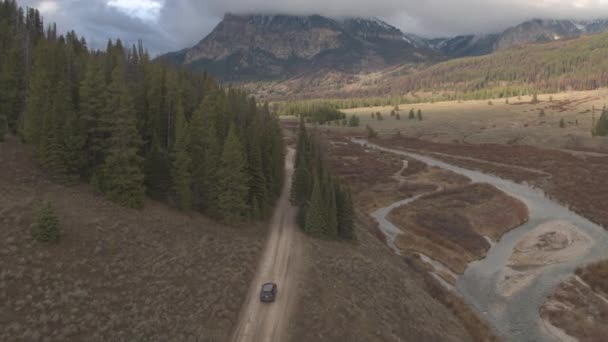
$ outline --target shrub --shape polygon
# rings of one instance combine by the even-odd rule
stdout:
[[[6,135],[8,131],[8,124],[6,118],[3,114],[0,113],[0,142],[4,141]]]
[[[61,236],[61,228],[59,220],[53,208],[49,203],[44,203],[38,210],[36,220],[32,228],[32,237],[39,242],[50,243],[58,242]]]
[[[604,108],[600,117],[596,122],[594,122],[593,132],[592,132],[594,136],[608,136],[608,109]]]
[[[531,103],[534,104],[540,103],[539,102],[539,101],[537,93],[534,93],[533,96]]]
[[[368,124],[366,127],[368,135],[368,138],[373,139],[378,137],[378,133],[371,127]]]

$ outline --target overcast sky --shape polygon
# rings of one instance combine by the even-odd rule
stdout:
[[[608,18],[608,0],[371,0],[20,0],[21,5],[40,8],[47,22],[56,21],[61,32],[71,28],[85,36],[92,46],[101,48],[109,38],[121,38],[129,44],[141,39],[153,54],[177,50],[194,45],[212,30],[226,12],[239,13],[292,14],[320,14],[328,16],[349,16],[378,17],[405,31],[428,37],[447,36],[472,33],[494,33],[531,18],[581,19]]]

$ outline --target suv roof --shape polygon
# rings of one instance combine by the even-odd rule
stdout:
[[[268,283],[264,284],[262,288],[264,292],[265,291],[272,291],[275,285],[274,283]]]

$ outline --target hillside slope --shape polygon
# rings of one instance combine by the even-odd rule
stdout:
[[[412,74],[390,80],[390,85],[384,89],[400,93],[425,89],[470,92],[501,87],[505,89],[526,86],[533,87],[538,90],[555,91],[573,89],[584,90],[608,86],[608,33],[586,36],[577,39],[525,46],[501,51],[485,56],[453,60],[441,63]],[[503,94],[509,96],[516,94]]]
[[[122,208],[94,194],[88,186],[65,187],[50,183],[35,165],[28,150],[13,138],[0,145],[0,276],[0,341],[38,341],[44,337],[54,341],[199,341],[228,341],[237,321],[240,308],[246,296],[265,237],[265,230],[260,227],[237,229],[222,226],[197,214],[183,214],[158,203],[148,202],[145,209],[139,211]],[[37,205],[42,200],[49,200],[57,212],[64,227],[64,238],[56,245],[41,245],[30,238],[30,228]]]

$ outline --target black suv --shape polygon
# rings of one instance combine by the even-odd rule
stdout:
[[[277,294],[277,285],[274,283],[267,283],[262,286],[261,294],[260,295],[260,299],[262,302],[269,303],[274,302]]]

